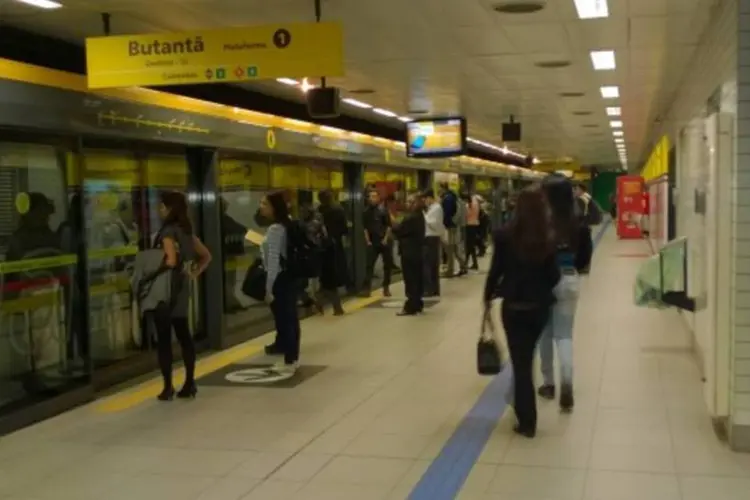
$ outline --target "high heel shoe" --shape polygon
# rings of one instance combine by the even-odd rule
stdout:
[[[181,399],[192,399],[196,398],[197,394],[197,388],[195,384],[188,384],[184,385],[182,389],[177,393],[177,397]]]
[[[156,397],[160,401],[170,401],[174,398],[175,392],[174,388],[169,387],[171,388],[166,388]]]

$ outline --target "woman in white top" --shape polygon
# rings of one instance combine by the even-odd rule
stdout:
[[[261,256],[267,273],[266,288],[266,300],[269,304],[273,314],[277,333],[275,343],[265,349],[271,354],[283,354],[284,360],[274,368],[278,373],[291,375],[296,371],[300,349],[301,330],[297,306],[298,289],[294,279],[284,268],[285,264],[288,231],[292,223],[287,203],[282,192],[275,192],[264,197],[260,204],[260,215],[270,223],[261,246]]]

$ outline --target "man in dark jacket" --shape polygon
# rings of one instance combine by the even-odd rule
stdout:
[[[383,270],[383,296],[390,296],[390,285],[393,262],[393,255],[390,246],[392,227],[390,215],[382,205],[380,195],[375,189],[368,192],[368,204],[363,213],[364,236],[368,249],[368,257],[365,281],[365,296],[370,294],[374,268],[377,258],[382,256]]]
[[[424,282],[423,278],[425,234],[425,220],[421,198],[416,195],[410,195],[408,202],[408,212],[401,223],[394,227],[393,231],[398,240],[406,295],[407,299],[399,316],[409,316],[418,314],[423,311],[423,300]]]

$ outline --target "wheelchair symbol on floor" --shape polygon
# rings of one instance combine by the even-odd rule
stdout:
[[[286,373],[280,373],[276,371],[271,367],[256,367],[235,371],[225,375],[225,379],[229,382],[240,384],[268,384],[282,381],[291,378],[294,374]]]

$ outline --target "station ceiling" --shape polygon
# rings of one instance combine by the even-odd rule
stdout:
[[[523,142],[507,146],[548,161],[570,158],[584,165],[618,168],[621,164],[612,133],[620,129],[631,168],[648,155],[654,126],[666,113],[702,35],[714,0],[322,0],[322,20],[343,22],[345,34],[346,77],[331,79],[329,83],[344,89],[344,95],[403,116],[462,114],[467,117],[470,137],[502,147],[501,126],[512,115],[523,125]],[[10,25],[81,44],[86,37],[103,35],[100,13],[111,13],[113,35],[179,31],[275,23],[314,22],[314,0],[59,0],[65,7],[47,11],[7,0],[0,3],[0,18]],[[274,81],[241,85],[254,90],[292,100],[302,100],[301,89]],[[576,7],[577,2],[608,6],[608,17],[581,20]],[[591,51],[614,51],[615,69],[595,71]],[[377,115],[370,110],[347,106],[345,113],[386,124],[398,119]],[[617,86],[618,98],[603,98],[601,87]],[[514,4],[520,13],[500,12],[502,5]],[[620,115],[609,115],[606,108],[619,108]]]

